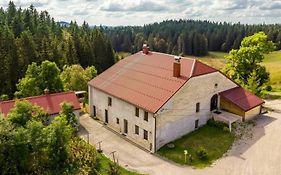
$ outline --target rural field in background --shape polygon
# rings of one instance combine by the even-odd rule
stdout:
[[[272,91],[264,91],[264,94],[267,95],[267,98],[281,98],[281,51],[275,51],[265,56],[265,58],[262,64],[266,67],[266,69],[270,74],[270,84],[273,88]],[[227,53],[219,52],[209,52],[209,56],[200,57],[199,60],[211,66],[220,70],[222,70],[225,65],[228,61],[223,57],[227,55]]]

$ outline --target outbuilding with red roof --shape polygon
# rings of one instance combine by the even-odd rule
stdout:
[[[44,92],[46,93],[44,95],[28,97],[22,99],[12,100],[0,102],[0,113],[4,114],[5,118],[7,115],[14,106],[16,102],[16,101],[25,100],[35,105],[42,107],[49,115],[49,116],[48,120],[51,121],[54,117],[58,115],[61,110],[61,106],[60,105],[65,102],[72,104],[74,111],[74,113],[77,117],[79,122],[79,117],[80,109],[81,109],[79,101],[75,93],[76,92],[65,92],[49,94],[48,92]]]
[[[117,132],[124,135],[129,139],[149,151],[154,152],[164,145],[188,133],[205,124],[212,116],[212,112],[222,108],[241,116],[241,118],[247,117],[251,118],[260,112],[251,110],[260,107],[263,102],[260,98],[246,91],[219,71],[195,59],[180,57],[162,53],[149,51],[148,47],[144,45],[143,50],[125,58],[114,65],[89,82],[89,104],[91,116],[102,121],[109,127]],[[227,101],[238,109],[244,112],[242,116],[225,103],[221,106],[223,101]],[[245,115],[250,109],[251,113]]]

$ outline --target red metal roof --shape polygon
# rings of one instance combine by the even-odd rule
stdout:
[[[181,77],[173,77],[173,67],[174,57],[175,56],[156,52],[149,52],[147,55],[139,52],[120,61],[89,82],[90,85],[102,91],[142,108],[149,112],[156,113],[188,80],[190,77],[197,76],[209,73],[216,72],[217,70],[206,65],[194,59],[185,58],[181,59]]]
[[[46,95],[36,96],[20,99],[18,100],[26,100],[33,104],[40,106],[50,115],[59,113],[61,109],[59,105],[63,102],[67,102],[72,104],[75,110],[80,109],[80,104],[74,92],[63,92],[61,93],[48,94]],[[15,100],[9,100],[11,101],[6,101],[0,102],[0,112],[4,114],[6,117],[9,112],[14,106],[15,104]]]
[[[236,105],[245,111],[247,111],[251,109],[264,103],[264,101],[255,95],[253,94],[241,87],[236,87],[232,89],[230,89],[220,93],[221,97],[222,96]]]

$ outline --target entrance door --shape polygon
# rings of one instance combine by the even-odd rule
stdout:
[[[213,97],[212,95],[210,106],[210,111],[212,111],[216,109],[217,109],[218,103],[218,96],[216,93]]]
[[[93,106],[93,116],[96,117],[96,106]]]
[[[128,134],[128,122],[125,118],[124,120],[124,133],[127,134]]]
[[[108,124],[108,110],[105,110],[105,123]]]
[[[195,129],[197,129],[199,124],[199,119],[195,120]]]

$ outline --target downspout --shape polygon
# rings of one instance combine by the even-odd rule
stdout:
[[[156,113],[154,116],[154,124],[155,122],[154,131],[154,152],[155,154],[157,150],[156,149],[156,125],[157,127],[156,121],[157,123],[156,117]]]

